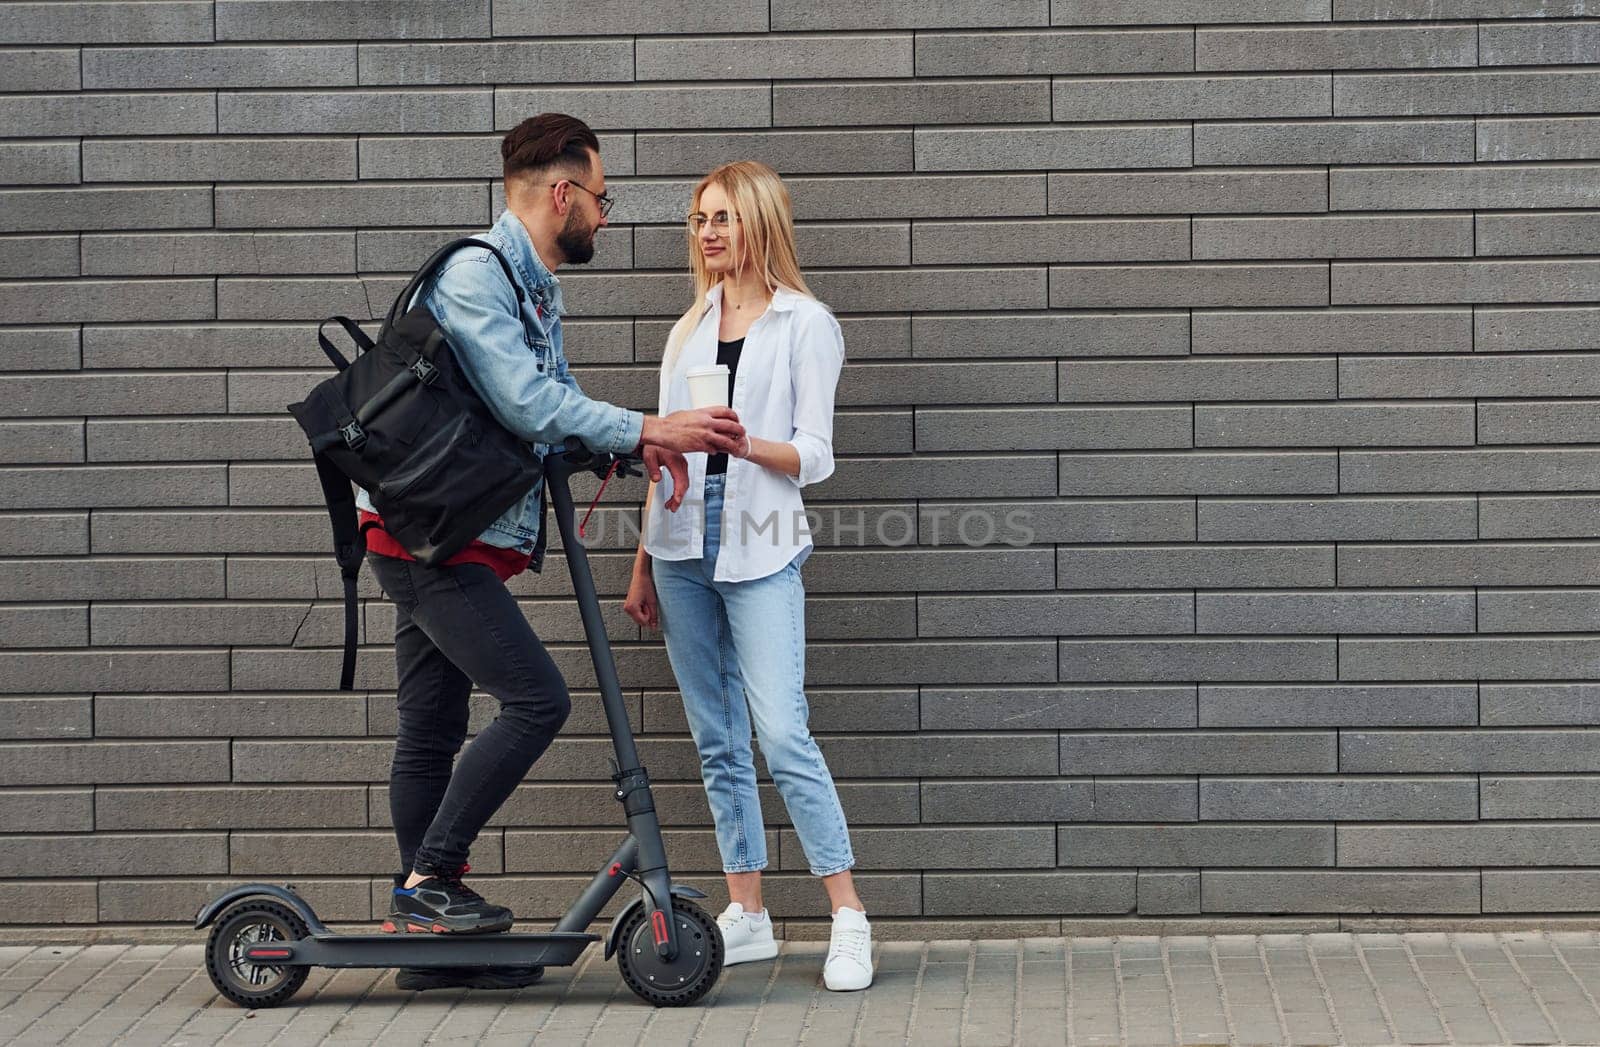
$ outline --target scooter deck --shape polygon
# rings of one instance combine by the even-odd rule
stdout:
[[[489,965],[500,966],[564,966],[575,962],[589,943],[601,941],[600,936],[586,933],[549,932],[520,934],[500,933],[478,935],[322,934],[291,941],[272,941],[246,946],[243,958],[253,963],[276,966],[315,966],[331,968],[366,968],[391,967],[428,968]]]

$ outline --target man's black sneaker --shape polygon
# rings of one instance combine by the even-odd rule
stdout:
[[[540,966],[493,966],[489,967],[466,967],[401,969],[396,974],[395,981],[399,989],[409,991],[423,991],[446,988],[464,988],[509,990],[533,985],[542,979],[544,968]]]
[[[461,877],[470,868],[464,865],[454,873],[435,873],[411,888],[402,887],[403,880],[396,884],[390,916],[381,927],[385,932],[398,933],[478,934],[506,931],[512,927],[513,915],[510,909],[489,903],[480,895],[463,884]]]

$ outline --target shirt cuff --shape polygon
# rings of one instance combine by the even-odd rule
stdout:
[[[641,412],[618,408],[618,417],[612,428],[610,442],[604,449],[620,454],[630,453],[639,445],[642,435],[644,417]]]

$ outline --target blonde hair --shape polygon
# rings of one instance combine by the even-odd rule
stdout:
[[[697,210],[705,189],[716,184],[729,199],[729,210],[740,226],[736,239],[735,270],[739,271],[754,262],[769,294],[783,289],[814,298],[800,271],[789,191],[776,171],[762,162],[745,160],[721,165],[704,177],[692,192],[692,210]],[[706,311],[705,297],[722,278],[708,269],[692,228],[686,227],[688,255],[695,284],[695,299],[669,335],[663,362],[664,373],[670,373],[685,340]]]

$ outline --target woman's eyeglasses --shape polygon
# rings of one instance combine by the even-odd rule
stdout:
[[[694,235],[700,235],[708,223],[715,234],[719,236],[726,236],[732,222],[737,221],[736,217],[725,210],[721,210],[710,216],[700,212],[691,213],[687,218],[688,225]]]

